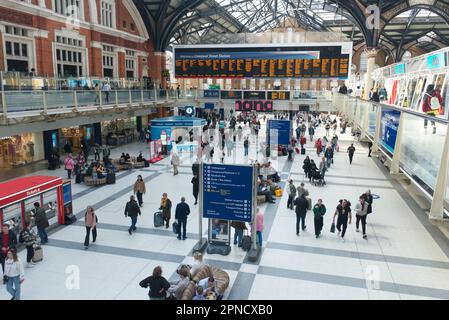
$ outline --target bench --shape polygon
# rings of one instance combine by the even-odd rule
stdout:
[[[84,178],[84,182],[86,186],[96,186],[106,184],[106,178],[101,178],[93,179],[92,176],[85,176]]]
[[[139,162],[135,162],[133,166],[136,170],[137,169],[144,168],[145,166],[145,162],[143,161]]]
[[[262,204],[266,202],[266,196],[264,195],[257,195],[257,202],[258,206],[260,204]]]

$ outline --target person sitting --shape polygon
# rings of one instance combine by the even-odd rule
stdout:
[[[85,167],[83,166],[87,163],[86,162],[84,155],[82,151],[80,151],[78,155],[77,160],[78,164],[82,167]]]
[[[136,159],[137,162],[143,162],[144,160],[143,155],[142,157],[142,153],[141,151]]]
[[[182,267],[179,271],[178,275],[179,274],[180,278],[178,281],[172,282],[170,287],[167,291],[170,293],[170,297],[171,299],[180,300],[182,296],[184,291],[187,287],[189,284],[190,280],[189,275],[189,271],[187,267]]]
[[[257,185],[257,195],[263,195],[266,197],[266,201],[270,203],[275,203],[274,199],[268,187],[261,181],[259,181]]]
[[[204,293],[204,290],[202,286],[198,286],[196,289],[195,295],[192,300],[206,300],[206,298],[203,293]]]
[[[280,182],[281,179],[276,170],[271,166],[271,162],[268,162],[267,167],[267,180],[273,180],[275,182]]]
[[[126,153],[125,158],[125,162],[131,162],[131,158],[129,154],[130,153]]]
[[[217,297],[218,300],[222,300],[220,298],[221,296],[218,290],[216,282],[213,276],[210,276],[199,281],[198,283],[198,287],[202,287],[204,291],[204,294],[207,295],[209,291],[211,291],[215,293]]]
[[[100,179],[105,178],[106,171],[102,164],[99,164],[97,167],[96,171],[97,173],[97,177]]]
[[[121,158],[120,156],[119,164],[125,164],[126,162],[126,157],[125,153],[122,153]]]

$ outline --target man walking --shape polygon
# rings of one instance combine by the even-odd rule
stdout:
[[[48,241],[48,236],[46,232],[46,228],[49,227],[49,223],[44,209],[39,206],[41,205],[37,202],[34,203],[35,211],[35,223],[37,227],[39,238],[40,236],[41,244],[46,244]]]
[[[105,94],[105,99],[108,104],[109,102],[109,96],[111,89],[111,88],[110,84],[106,82],[103,86],[103,90]]]
[[[244,141],[244,155],[245,157],[248,156],[249,150],[249,140],[247,136]]]
[[[288,189],[287,191],[289,196],[287,204],[287,208],[293,210],[293,202],[295,198],[297,191],[292,179],[290,179],[289,182]]]
[[[130,200],[126,205],[124,215],[125,213],[125,217],[130,217],[131,219],[131,225],[128,230],[129,234],[132,235],[132,231],[136,231],[136,226],[138,215],[141,215],[140,207],[136,201],[134,195],[130,196]]]
[[[171,162],[173,166],[173,170],[174,174],[172,175],[177,175],[178,173],[178,167],[180,163],[180,159],[178,154],[175,152],[173,152]]]
[[[315,235],[317,239],[320,235],[321,231],[323,227],[323,216],[324,216],[326,212],[326,208],[324,204],[322,203],[322,199],[318,199],[318,201],[313,208],[314,216]]]
[[[296,221],[296,235],[299,236],[300,234],[299,226],[301,221],[301,229],[304,231],[306,228],[305,221],[306,215],[308,208],[308,201],[306,198],[306,193],[302,193],[297,199],[296,197],[295,203]]]
[[[349,155],[349,159],[351,165],[352,163],[353,157],[356,149],[355,148],[352,143],[350,147],[348,147],[347,151]]]
[[[371,157],[372,148],[373,144],[370,140],[368,143],[368,146],[369,150],[368,157]]]
[[[186,236],[186,230],[187,218],[190,213],[190,209],[187,203],[185,203],[185,197],[181,197],[181,202],[177,205],[175,213],[175,218],[178,222],[178,235],[177,239],[181,241],[181,227],[182,229],[182,238],[184,241],[187,237]]]

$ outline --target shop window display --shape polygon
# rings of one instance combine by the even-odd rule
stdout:
[[[34,136],[31,132],[19,135],[13,136],[0,138],[0,168],[9,168],[27,164],[28,163],[35,161],[35,141]]]

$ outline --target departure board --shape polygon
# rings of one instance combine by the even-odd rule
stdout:
[[[174,46],[174,52],[175,78],[288,78],[305,79],[309,78],[318,79],[348,79],[349,75],[352,56],[352,42],[342,43],[316,43],[298,46],[286,45],[260,45],[202,46]]]

